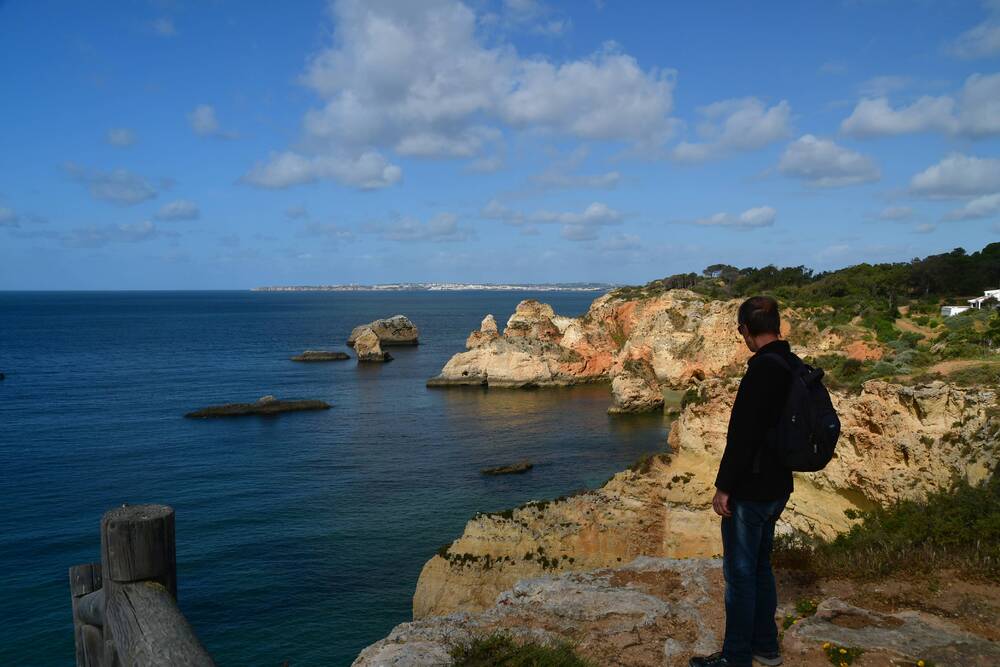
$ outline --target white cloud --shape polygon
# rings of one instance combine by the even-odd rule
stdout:
[[[575,173],[586,160],[589,154],[589,149],[584,145],[574,150],[565,158],[554,161],[552,165],[543,172],[532,177],[531,180],[534,184],[543,188],[587,189],[614,189],[621,182],[621,174],[615,170],[594,174],[587,174]]]
[[[90,169],[71,163],[66,163],[63,167],[71,179],[86,186],[93,198],[121,205],[133,205],[155,197],[157,193],[153,187],[143,178],[126,170],[122,169],[106,172]]]
[[[967,78],[962,88],[954,95],[934,96],[922,96],[911,104],[893,108],[886,96],[861,100],[848,118],[841,123],[841,131],[846,134],[861,137],[881,136],[934,131],[948,134],[981,137],[1000,133],[1000,74],[973,74]]]
[[[1000,191],[1000,159],[969,156],[959,153],[953,153],[938,163],[915,175],[911,180],[910,189],[916,194],[933,198],[974,197],[993,194]]]
[[[200,210],[196,203],[186,200],[177,200],[163,205],[154,216],[156,220],[163,221],[184,221],[196,219],[200,217]]]
[[[923,223],[916,226],[913,231],[916,233],[923,234],[930,233],[936,230],[936,225],[929,223]]]
[[[136,144],[137,137],[134,131],[128,128],[113,128],[108,130],[106,137],[106,141],[111,145],[118,147],[126,147]]]
[[[911,207],[903,206],[891,206],[883,209],[877,216],[879,220],[890,221],[894,221],[905,220],[911,218],[913,214],[913,210]]]
[[[197,135],[215,137],[226,139],[234,139],[238,137],[237,133],[222,128],[217,118],[215,110],[213,106],[205,104],[200,104],[191,112],[187,116],[190,126]]]
[[[769,206],[761,206],[748,209],[737,215],[721,212],[708,217],[694,220],[693,224],[704,226],[718,226],[748,229],[772,226],[776,218],[777,211]]]
[[[300,219],[309,217],[309,212],[303,205],[296,205],[286,208],[285,213],[286,217],[290,219]]]
[[[176,29],[173,20],[168,17],[163,17],[155,19],[151,23],[151,27],[156,34],[166,37],[171,37],[176,35]]]
[[[0,227],[6,227],[15,228],[20,227],[19,217],[14,210],[7,207],[0,206]]]
[[[575,241],[592,240],[597,237],[596,228],[621,224],[626,215],[603,203],[595,202],[586,207],[582,212],[539,210],[529,214],[510,209],[496,200],[491,200],[483,209],[480,214],[482,218],[501,221],[505,224],[522,228],[522,233],[536,233],[534,226],[541,224],[561,224],[560,234],[564,238]]]
[[[804,180],[807,184],[818,187],[840,187],[876,181],[880,179],[880,171],[872,159],[859,153],[838,145],[831,141],[806,134],[789,145],[780,159],[778,167],[780,172],[786,175]]]
[[[458,0],[429,0],[417,4],[383,1],[341,0],[333,3],[334,44],[312,57],[300,81],[322,98],[322,106],[308,112],[303,119],[303,136],[295,150],[278,153],[270,159],[287,161],[278,171],[287,171],[295,155],[303,174],[295,178],[259,178],[271,165],[258,163],[246,181],[277,188],[327,177],[356,187],[358,179],[346,178],[337,170],[303,166],[324,164],[324,160],[349,163],[364,154],[375,155],[395,170],[395,177],[379,179],[384,186],[398,180],[399,171],[385,155],[393,154],[430,158],[457,158],[473,160],[472,169],[495,169],[500,163],[505,130],[543,131],[557,135],[640,145],[662,145],[676,122],[671,116],[674,72],[641,68],[635,59],[610,45],[587,58],[558,63],[540,57],[522,58],[510,43],[485,44],[474,12]]]
[[[104,225],[100,226],[94,225],[71,230],[61,237],[63,244],[72,247],[101,247],[114,243],[136,243],[156,239],[159,235],[159,231],[152,221],[144,221],[137,223]]]
[[[465,241],[475,237],[473,231],[460,226],[457,215],[449,213],[441,213],[424,222],[412,217],[404,216],[387,223],[370,223],[362,227],[364,231],[377,234],[382,238],[388,240],[414,242],[419,241],[446,242]]]
[[[884,75],[870,78],[861,84],[858,88],[862,96],[870,98],[882,97],[894,92],[904,89],[912,83],[912,77],[893,75]]]
[[[1000,214],[1000,192],[995,194],[980,196],[968,202],[960,208],[950,211],[943,217],[948,220],[960,220],[981,219],[993,217]]]
[[[356,236],[354,232],[335,223],[325,223],[311,222],[304,225],[301,231],[301,235],[306,236],[322,237],[334,241],[351,241],[355,240]]]
[[[364,190],[374,190],[394,184],[401,179],[402,173],[399,167],[388,162],[380,153],[372,151],[365,152],[355,157],[336,155],[305,156],[297,153],[287,151],[273,156],[265,163],[258,163],[242,178],[245,182],[258,187],[277,189],[320,180],[334,180]]]
[[[733,152],[754,150],[787,137],[791,132],[790,120],[791,110],[788,102],[784,100],[769,108],[758,98],[747,98],[726,100],[714,103],[698,110],[703,119],[698,128],[699,133],[706,141],[699,143],[682,142],[673,149],[672,156],[679,161],[698,162],[726,155]]]
[[[961,34],[947,46],[948,51],[957,57],[971,59],[991,56],[1000,53],[1000,4],[993,0],[983,2],[985,9],[991,14],[988,18],[972,28]]]

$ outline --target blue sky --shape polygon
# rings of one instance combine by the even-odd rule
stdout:
[[[716,263],[798,265],[827,269],[864,261],[904,260],[961,246],[973,251],[1000,236],[1000,2],[854,0],[774,3],[496,0],[353,0],[282,3],[153,1],[76,3],[0,0],[0,289],[220,289],[272,284],[420,281],[542,282],[567,281],[639,282]]]

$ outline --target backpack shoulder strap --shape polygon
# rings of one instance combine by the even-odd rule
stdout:
[[[783,356],[777,353],[769,352],[761,355],[761,358],[766,359],[770,359],[776,363],[789,373],[794,374],[795,370]]]

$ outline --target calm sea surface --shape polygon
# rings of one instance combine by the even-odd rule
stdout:
[[[533,296],[552,304],[560,314],[581,315],[596,294],[500,292],[327,293],[161,292],[153,293],[0,293],[0,443],[0,641],[5,665],[70,665],[73,658],[67,567],[99,559],[99,521],[103,511],[122,503],[163,502],[176,508],[179,603],[219,665],[349,665],[361,649],[410,617],[412,595],[421,566],[440,546],[456,538],[472,514],[596,486],[643,454],[664,448],[667,425],[662,418],[611,418],[604,414],[611,398],[607,386],[529,391],[424,388],[487,312],[503,324],[519,300]],[[353,325],[398,313],[407,314],[421,329],[421,346],[391,349],[394,362],[360,367],[353,361],[299,365],[288,358],[305,349],[341,349]],[[185,420],[184,412],[210,404],[253,400],[267,393],[284,398],[319,398],[334,404],[330,411],[228,420]],[[537,466],[525,475],[485,478],[478,469],[527,458]]]

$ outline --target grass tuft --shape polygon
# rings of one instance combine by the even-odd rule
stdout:
[[[595,667],[594,663],[585,660],[576,655],[572,646],[567,643],[551,645],[545,645],[532,642],[519,642],[510,634],[503,631],[493,634],[475,638],[469,643],[455,647],[451,652],[454,667]]]

